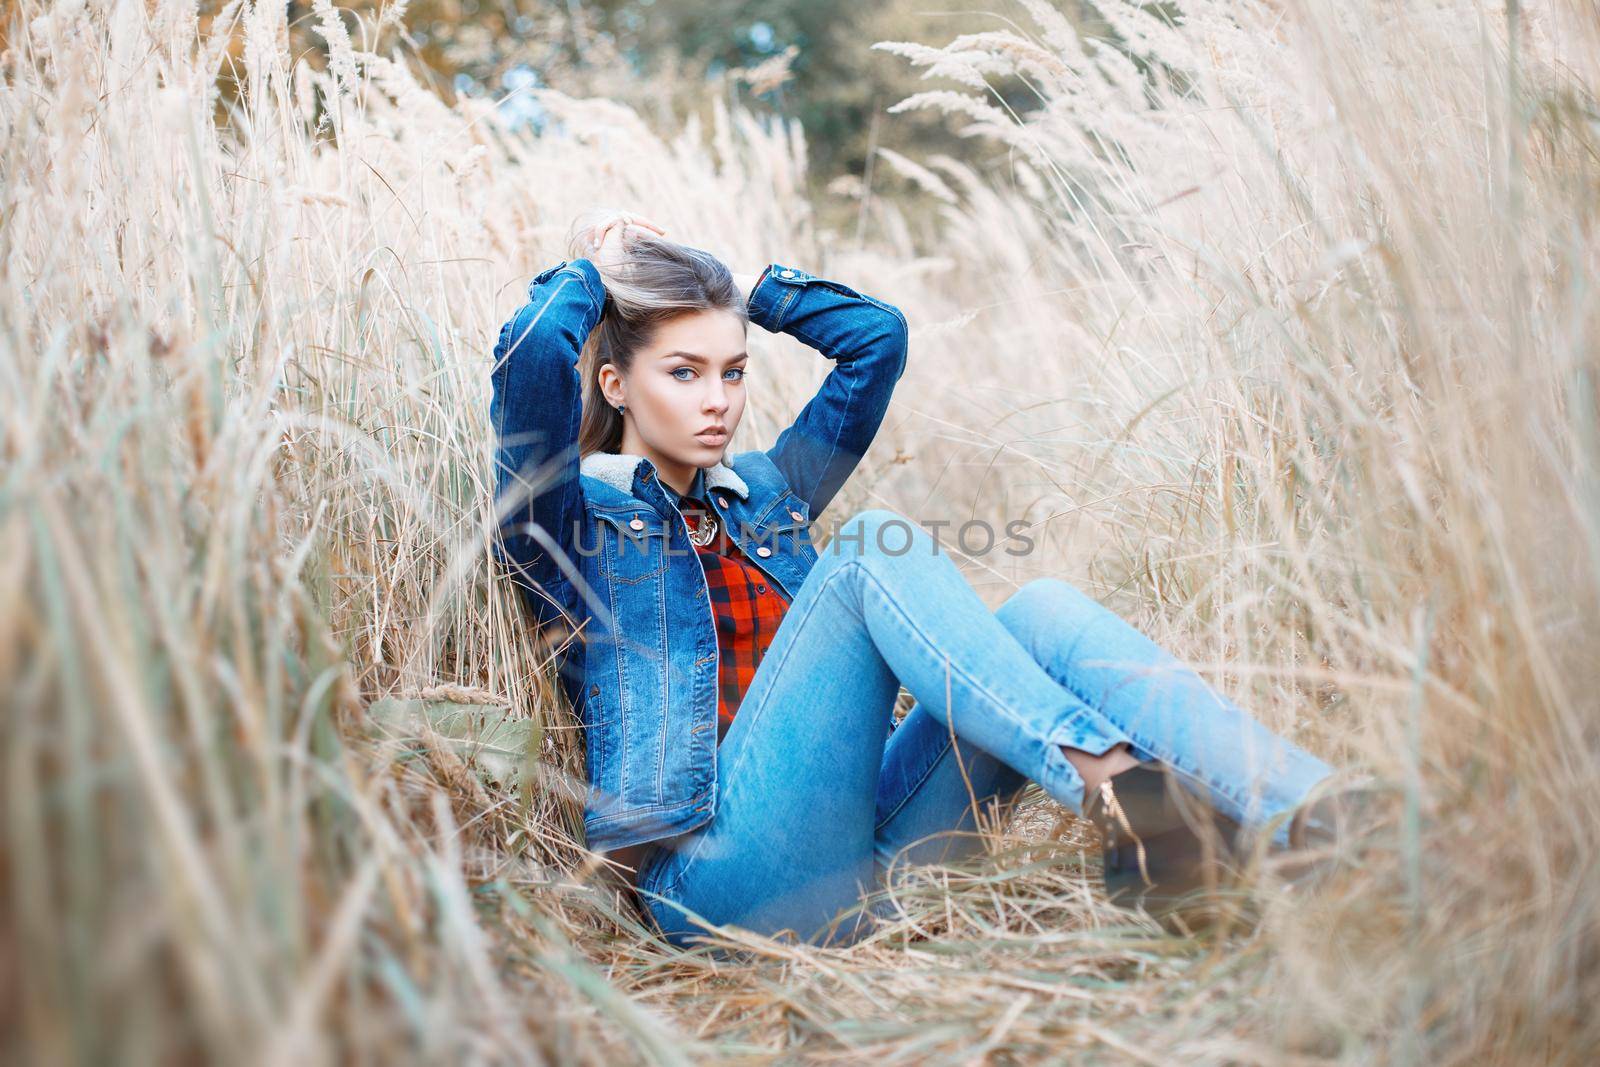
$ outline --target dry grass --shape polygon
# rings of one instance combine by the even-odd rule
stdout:
[[[972,86],[906,101],[971,115],[974,137],[1014,150],[1010,183],[988,183],[957,160],[888,160],[933,192],[941,228],[924,236],[879,199],[868,247],[812,228],[799,134],[718,109],[718,124],[665,140],[615,105],[542,96],[561,123],[541,138],[508,131],[489,108],[430,97],[391,58],[393,24],[341,35],[328,4],[314,4],[336,58],[326,74],[289,62],[280,9],[232,4],[201,34],[188,6],[23,1],[0,83],[0,651],[0,1027],[8,1060],[635,1061],[1430,1063],[1582,1062],[1600,1042],[1600,756],[1593,696],[1599,689],[1600,439],[1596,315],[1600,28],[1584,6],[1183,1],[1178,29],[1116,0],[1074,24],[1038,0],[1007,31],[892,50]],[[575,844],[575,741],[508,589],[491,580],[488,355],[493,336],[577,212],[597,202],[633,205],[743,270],[777,259],[860,283],[911,315],[914,356],[883,437],[832,513],[881,504],[927,519],[1033,520],[1034,554],[974,556],[968,573],[990,600],[1037,573],[1077,580],[1306,746],[1390,783],[1400,818],[1326,895],[1293,906],[1268,883],[1254,902],[1260,921],[1202,941],[1173,938],[1094,899],[1086,843],[1035,794],[976,869],[915,871],[896,928],[849,950],[797,948],[728,932],[733,962],[651,941],[595,877],[596,859]],[[446,685],[502,696],[537,724],[538,781],[517,793],[488,790],[446,745],[406,753],[362,739],[363,708],[376,696]],[[802,346],[756,336],[763,393],[738,448],[767,443],[825,370]],[[1022,123],[985,97],[983,75],[1016,70],[1046,105]],[[233,65],[246,92],[221,115],[212,86]]]

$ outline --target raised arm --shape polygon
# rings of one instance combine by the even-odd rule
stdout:
[[[762,273],[749,295],[749,319],[771,332],[784,332],[811,346],[836,363],[808,403],[767,453],[815,518],[827,506],[860,461],[878,431],[895,386],[905,367],[908,348],[908,323],[899,309],[841,284],[774,263]]]
[[[599,272],[588,258],[564,262],[539,274],[529,286],[529,300],[503,326],[493,354],[491,417],[497,437],[495,460],[498,528],[494,544],[496,557],[522,589],[541,629],[564,616],[574,629],[587,614],[581,611],[574,539],[583,515],[578,449],[582,394],[577,362],[586,339],[600,319],[607,295]]]

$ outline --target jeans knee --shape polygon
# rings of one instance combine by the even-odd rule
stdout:
[[[995,611],[996,617],[1012,632],[1021,635],[1038,626],[1046,627],[1055,634],[1072,631],[1090,623],[1096,615],[1106,609],[1071,583],[1055,577],[1042,577],[1031,580],[1013,592]]]

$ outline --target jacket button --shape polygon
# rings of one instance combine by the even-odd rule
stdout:
[[[637,530],[643,529],[645,524],[642,519],[635,517],[629,523],[630,528]]]
[[[789,513],[792,518],[798,521],[803,519],[803,515],[799,512],[792,509]]]
[[[598,696],[600,692],[598,685],[592,685],[589,691],[589,696]]]
[[[717,500],[719,505],[725,509],[728,505],[727,498],[718,494]]]
[[[780,276],[787,278],[791,278],[795,276],[795,272],[793,270],[785,269],[780,272]]]
[[[766,546],[761,546],[756,549],[757,555],[764,557],[770,556],[772,550]]]

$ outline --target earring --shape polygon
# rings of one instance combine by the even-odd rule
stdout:
[[[616,409],[620,414],[626,411],[625,404],[617,404]]]

